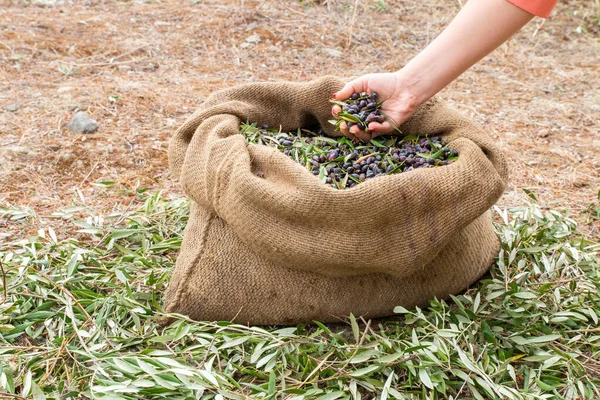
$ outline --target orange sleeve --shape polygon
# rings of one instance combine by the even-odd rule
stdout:
[[[506,0],[510,3],[538,17],[547,18],[558,1],[559,0]]]

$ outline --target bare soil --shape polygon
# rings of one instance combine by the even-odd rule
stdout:
[[[168,169],[167,150],[169,137],[212,91],[248,82],[289,80],[304,81],[327,75],[354,77],[365,73],[397,70],[422,49],[446,26],[459,9],[462,1],[363,1],[331,0],[324,2],[263,0],[133,1],[0,0],[0,205],[34,209],[38,216],[28,223],[0,220],[0,241],[9,236],[29,234],[39,219],[58,228],[63,222],[50,216],[55,210],[82,203],[100,211],[137,206],[137,189],[163,190],[170,197],[183,195]],[[600,25],[600,3],[596,0],[561,1],[548,20],[535,19],[521,32],[458,79],[440,94],[453,106],[479,123],[505,148],[511,164],[511,183],[498,205],[519,206],[527,200],[522,188],[533,190],[545,206],[567,210],[593,237],[600,237],[599,223],[583,211],[595,200],[600,187]],[[70,133],[66,126],[76,110],[84,110],[101,125],[97,133],[88,135]],[[117,182],[108,189],[94,184],[103,181]],[[19,105],[16,111],[9,110],[14,103]]]

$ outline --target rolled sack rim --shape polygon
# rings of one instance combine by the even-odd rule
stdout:
[[[452,202],[459,203],[465,193],[479,187],[488,187],[492,181],[492,189],[483,198],[479,197],[473,199],[477,209],[472,211],[469,218],[457,218],[451,231],[444,235],[431,247],[414,254],[414,263],[422,265],[437,255],[456,233],[464,228],[491,207],[503,192],[505,183],[478,145],[466,138],[459,138],[452,141],[450,146],[459,152],[458,160],[447,166],[417,170],[386,176],[364,182],[353,188],[342,190],[335,189],[318,181],[308,170],[276,149],[253,145],[246,145],[246,151],[224,159],[214,170],[216,187],[205,189],[215,194],[212,206],[217,215],[223,219],[245,243],[273,261],[290,260],[337,267],[351,269],[353,264],[344,259],[336,260],[324,260],[316,254],[314,248],[300,246],[286,241],[302,228],[317,232],[325,232],[332,228],[331,219],[323,218],[302,218],[316,209],[333,209],[337,206],[344,205],[344,213],[350,215],[364,211],[364,205],[359,202],[366,197],[371,199],[373,205],[365,230],[377,230],[386,231],[398,222],[408,219],[417,220],[432,213],[430,209],[402,205],[394,210],[378,208],[381,199],[404,187],[426,186],[432,176],[438,175],[438,180],[446,181],[464,174],[460,170],[468,171],[475,167],[480,170],[470,175],[477,178],[462,182],[463,187],[459,187]],[[283,184],[270,181],[268,171],[262,178],[257,176],[253,170],[252,157],[261,157],[250,150],[258,149],[282,165],[289,175],[290,181]],[[356,222],[340,223],[336,229],[341,234],[361,236],[352,232],[356,227]],[[286,225],[290,231],[274,238],[269,232],[285,229]],[[364,246],[376,245],[382,238],[374,238],[371,244],[369,240],[363,241]],[[431,201],[426,196],[412,200],[417,203]],[[253,232],[248,236],[248,221],[254,221]],[[216,172],[227,168],[232,172],[226,176]],[[242,195],[260,191],[261,197]],[[356,257],[357,264],[363,264],[368,261]],[[237,205],[234,207],[220,207],[221,203]],[[405,214],[407,209],[419,211],[409,215]],[[396,213],[396,217],[389,218],[389,211]],[[336,246],[335,241],[321,247]],[[384,267],[389,273],[389,266],[381,265],[374,268]],[[264,255],[259,249],[265,248]],[[297,190],[290,190],[294,185]],[[243,137],[235,142],[240,143]],[[387,190],[379,190],[385,186]],[[327,242],[326,236],[322,241]]]

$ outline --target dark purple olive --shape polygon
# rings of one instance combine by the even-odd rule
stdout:
[[[350,98],[352,100],[356,100],[361,96],[357,93],[353,93]]]
[[[380,116],[372,114],[370,114],[366,117],[365,122],[369,123],[374,122],[381,122]]]
[[[365,122],[367,117],[369,116],[368,112],[361,112],[356,115],[358,119],[362,122]]]

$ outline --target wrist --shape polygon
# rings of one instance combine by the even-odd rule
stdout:
[[[417,107],[422,103],[428,100],[435,93],[429,94],[427,90],[427,81],[423,75],[412,71],[405,67],[400,70],[395,72],[396,78],[396,96],[402,98],[407,107],[413,111]]]

